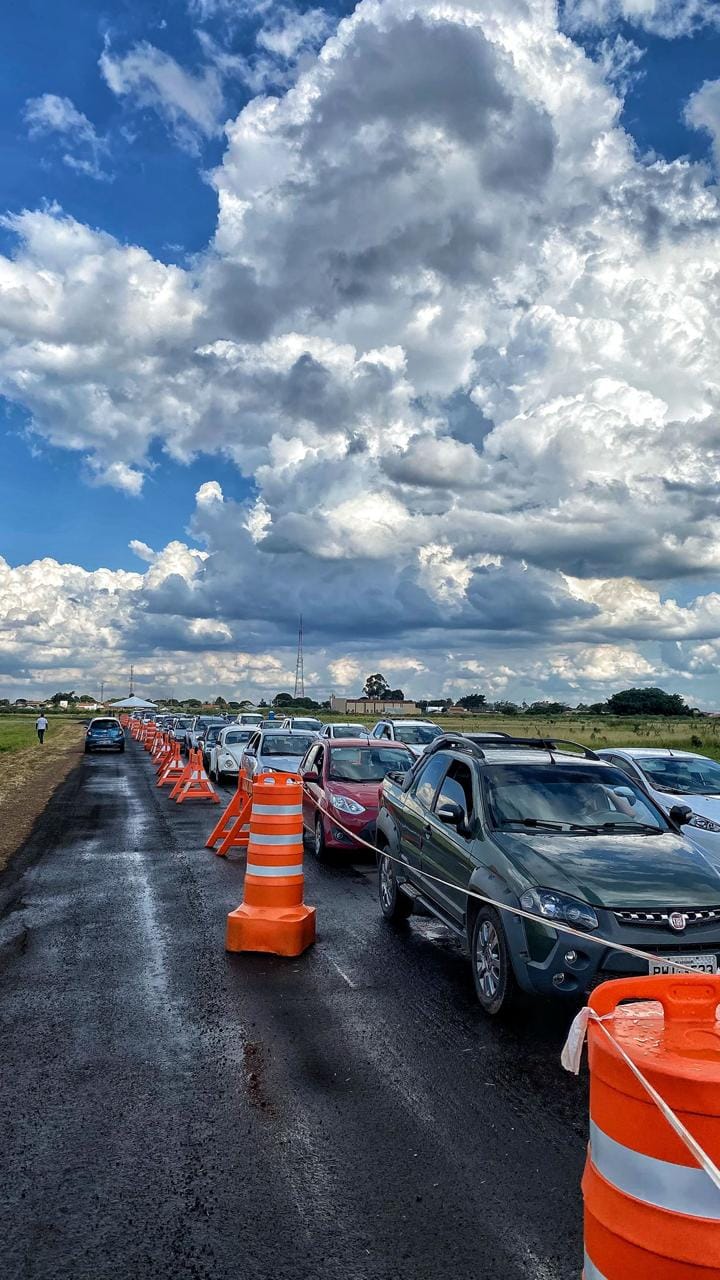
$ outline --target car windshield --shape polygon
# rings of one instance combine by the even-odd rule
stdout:
[[[262,757],[281,756],[303,756],[316,739],[310,735],[296,734],[278,734],[266,735],[263,740],[261,751]]]
[[[188,728],[192,725],[192,721],[189,717],[185,719],[179,719],[175,722],[174,727],[175,730]]]
[[[425,744],[429,743],[442,734],[442,730],[433,726],[427,725],[395,725],[395,738],[402,742],[415,745]]]
[[[251,735],[251,730],[244,731],[240,730],[227,731],[224,738],[224,742],[226,745],[244,743],[248,741]]]
[[[329,777],[330,781],[347,782],[381,782],[390,770],[406,772],[412,763],[412,754],[400,748],[384,747],[334,747],[330,752]]]
[[[356,724],[345,724],[343,725],[337,725],[333,726],[333,732],[335,737],[345,737],[350,738],[366,736],[366,731],[363,726]]]
[[[660,790],[676,794],[687,794],[720,795],[720,764],[703,757],[643,757],[635,761],[645,773],[653,786]]]
[[[312,718],[301,718],[297,717],[293,719],[292,726],[301,729],[315,731],[320,731],[322,728],[322,721]]]
[[[500,828],[533,828],[564,833],[612,832],[654,834],[666,831],[667,827],[659,812],[644,793],[619,769],[581,768],[560,763],[546,764],[528,762],[493,766],[484,772],[484,783],[487,801],[493,824]]]

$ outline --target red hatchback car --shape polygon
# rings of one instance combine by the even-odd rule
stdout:
[[[305,835],[311,840],[315,856],[321,861],[327,858],[331,851],[358,849],[358,845],[342,826],[373,844],[382,781],[389,771],[406,772],[416,760],[409,748],[400,743],[347,738],[326,740],[311,745],[299,769],[306,788],[303,800],[303,819]]]

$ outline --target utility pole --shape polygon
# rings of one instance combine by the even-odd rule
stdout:
[[[100,695],[100,703],[104,705],[104,692],[105,682],[101,680]]]
[[[294,693],[294,697],[300,696],[304,698],[305,694],[304,679],[303,631],[303,625],[302,616],[301,614],[299,620],[298,643],[296,662]]]
[[[130,697],[134,696],[134,667],[131,663],[130,670],[130,682],[129,695]]]

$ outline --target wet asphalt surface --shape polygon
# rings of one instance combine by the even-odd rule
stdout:
[[[580,1184],[586,1129],[586,1086],[563,1073],[558,1060],[570,1013],[553,1005],[536,1005],[510,1027],[487,1022],[475,1004],[469,968],[452,934],[431,919],[417,918],[396,931],[379,914],[373,864],[363,860],[324,869],[306,857],[306,900],[318,908],[318,944],[298,960],[224,953],[225,917],[242,899],[243,860],[237,853],[222,861],[202,846],[221,809],[198,802],[178,807],[156,788],[148,755],[131,742],[125,755],[87,757],[54,797],[10,872],[0,879],[0,1275],[3,1280],[140,1280],[188,1276],[200,1280],[440,1280],[578,1280],[582,1258]]]

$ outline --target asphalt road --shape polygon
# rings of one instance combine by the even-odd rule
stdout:
[[[318,943],[299,960],[224,953],[225,915],[242,900],[243,861],[237,854],[224,862],[202,847],[219,807],[175,803],[156,789],[148,755],[132,743],[124,756],[88,756],[53,798],[11,873],[0,881],[0,1165],[0,1274],[3,1280],[138,1280],[189,1277],[199,1280],[520,1280],[577,1280],[582,1262],[580,1178],[586,1129],[585,1085],[563,1074],[558,1059],[569,1016],[554,1006],[538,1006],[511,1028],[488,1023],[475,1005],[469,970],[451,934],[427,918],[396,931],[381,918],[370,861],[325,869],[306,859],[306,900],[318,907]]]

